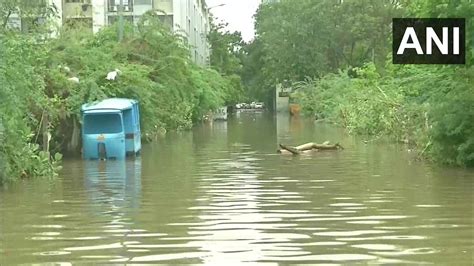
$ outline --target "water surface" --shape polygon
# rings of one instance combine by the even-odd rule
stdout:
[[[197,127],[191,132],[169,134],[157,143],[145,146],[141,157],[135,160],[102,162],[74,160],[66,161],[60,178],[52,180],[27,180],[0,190],[0,264],[44,262],[119,263],[200,263],[222,265],[232,262],[349,264],[356,263],[425,263],[471,265],[474,260],[473,193],[474,171],[441,168],[414,160],[414,155],[401,146],[381,142],[364,144],[363,139],[350,137],[343,130],[302,119],[291,119],[286,116],[275,117],[264,113],[241,113],[227,122]],[[299,144],[310,141],[321,142],[326,140],[338,141],[347,149],[299,156],[279,155],[275,153],[278,143]]]

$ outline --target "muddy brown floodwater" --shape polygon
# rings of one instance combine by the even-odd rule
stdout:
[[[333,263],[337,264],[370,263],[414,264],[429,263],[459,265],[470,265],[474,262],[473,199],[474,174],[472,170],[443,168],[414,160],[414,156],[405,147],[381,141],[364,144],[363,139],[348,136],[343,130],[306,120],[261,113],[241,113],[227,121],[197,127],[191,132],[171,133],[157,143],[144,145],[142,156],[134,160],[99,162],[95,161],[67,160],[58,179],[28,180],[0,189],[0,264],[61,262],[84,263],[188,263],[225,265],[250,262],[275,263]],[[338,141],[347,149],[296,156],[284,156],[275,153],[278,143],[295,144],[312,141],[321,143],[325,140]]]

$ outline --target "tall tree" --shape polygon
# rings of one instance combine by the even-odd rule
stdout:
[[[252,45],[247,58],[255,58],[252,52],[258,53],[261,66],[257,70],[255,76],[259,79],[260,89],[269,92],[271,87],[284,80],[295,81],[300,81],[310,77],[320,77],[331,72],[337,72],[340,68],[358,67],[368,62],[375,62],[380,68],[385,64],[387,53],[390,48],[389,36],[392,17],[400,16],[403,12],[398,0],[347,0],[343,1],[331,0],[305,0],[297,1],[283,0],[278,3],[261,5],[256,15],[256,45]],[[250,69],[253,67],[245,66]]]
[[[230,32],[225,29],[227,25],[222,23],[216,24],[211,21],[211,28],[208,37],[211,49],[210,60],[210,67],[228,77],[231,83],[232,90],[228,92],[229,97],[225,100],[227,104],[233,104],[240,100],[243,94],[240,75],[242,71],[242,55],[244,43],[240,32]]]
[[[0,0],[0,14],[1,28],[0,30],[4,31],[8,28],[10,19],[14,16],[18,16],[21,21],[22,25],[22,29],[29,29],[36,28],[46,24],[40,19],[47,19],[52,17],[57,14],[57,10],[56,6],[47,4],[49,2],[45,0]]]

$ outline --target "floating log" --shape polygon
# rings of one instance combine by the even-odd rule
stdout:
[[[278,153],[288,153],[288,152],[294,155],[298,155],[302,153],[303,152],[311,151],[326,150],[336,150],[343,149],[343,147],[338,143],[334,144],[330,144],[330,143],[331,142],[327,141],[321,144],[315,143],[312,142],[303,144],[295,147],[286,145],[280,144],[279,145],[281,149],[277,150]]]
[[[293,154],[293,155],[297,155],[301,153],[301,150],[300,150],[295,147],[287,146],[280,144],[279,145],[281,149],[282,150],[278,150],[279,153],[282,153],[282,151],[287,151]]]

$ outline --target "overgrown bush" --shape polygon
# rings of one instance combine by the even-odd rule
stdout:
[[[374,136],[385,135],[414,146],[420,154],[443,163],[470,166],[474,166],[474,107],[473,68],[416,66],[407,66],[391,69],[384,77],[380,76],[373,65],[370,64],[360,69],[356,69],[356,77],[351,78],[347,73],[342,71],[337,74],[329,74],[318,80],[309,80],[297,85],[298,91],[293,95],[300,102],[305,112],[319,119],[323,118],[344,126],[354,133]]]
[[[2,33],[0,51],[2,56],[0,97],[2,101],[0,108],[0,122],[3,126],[0,142],[0,182],[23,176],[51,176],[56,172],[61,155],[51,156],[39,150],[43,139],[42,124],[47,122],[51,136],[50,147],[51,152],[79,152],[80,107],[84,103],[111,97],[135,98],[140,104],[142,132],[147,139],[151,139],[167,130],[177,130],[190,128],[194,122],[199,121],[204,114],[232,101],[241,90],[240,80],[224,77],[216,71],[195,65],[190,59],[188,47],[180,36],[169,31],[154,13],[150,12],[143,16],[137,27],[127,25],[122,43],[117,41],[117,30],[115,26],[105,28],[97,34],[78,28],[71,29],[63,28],[57,38],[46,40],[28,34]],[[116,80],[107,80],[106,75],[112,71],[118,71]]]
[[[42,49],[37,49],[35,41],[21,36],[10,35],[8,36],[1,36],[0,53],[2,59],[0,65],[0,98],[2,102],[0,106],[0,184],[19,177],[34,176],[53,176],[58,167],[61,156],[57,155],[52,158],[47,154],[39,151],[39,146],[33,141],[38,138],[39,110],[48,109],[43,91],[44,85],[41,74],[41,63],[45,57]],[[38,67],[34,66],[39,63]]]

